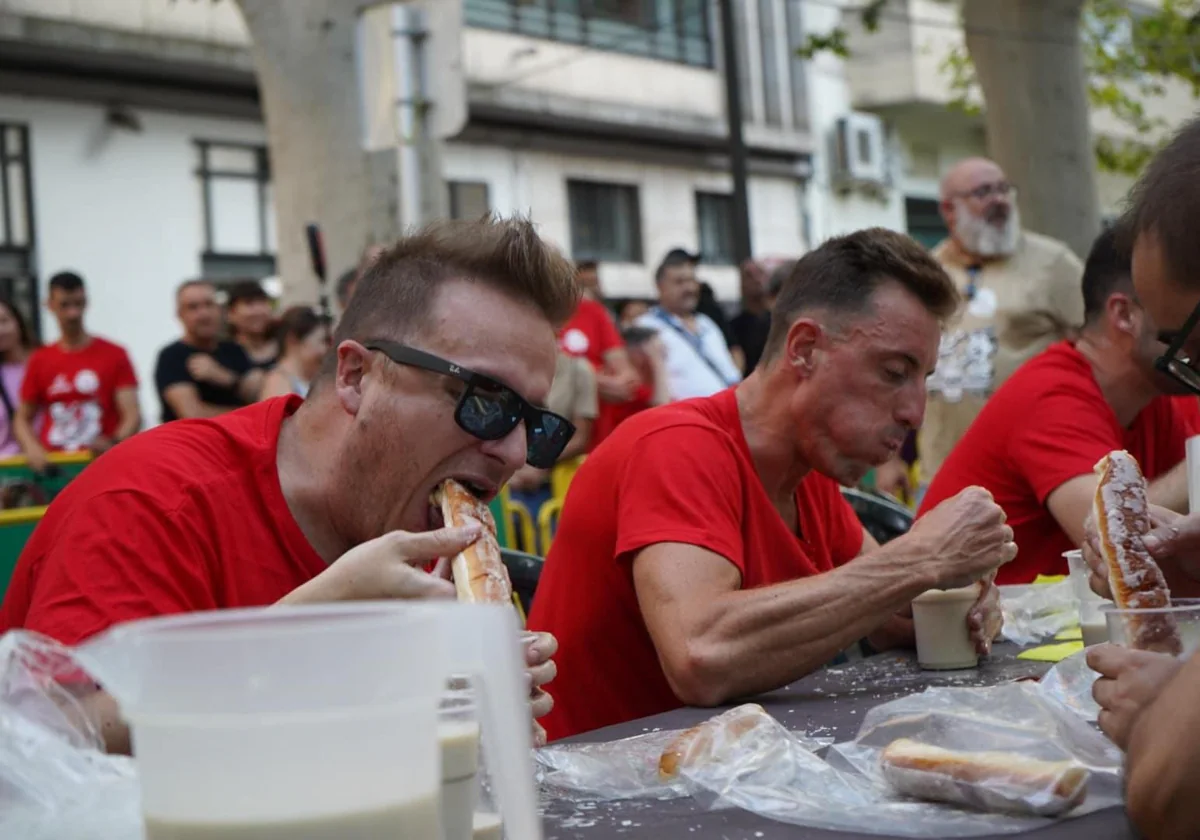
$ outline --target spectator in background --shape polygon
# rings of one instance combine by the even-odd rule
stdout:
[[[34,346],[32,338],[24,318],[18,309],[8,300],[0,299],[0,399],[3,403],[3,415],[0,419],[0,457],[9,457],[21,454],[21,446],[15,435],[15,419],[28,358]]]
[[[712,395],[739,382],[741,377],[721,330],[709,317],[697,311],[700,289],[695,272],[695,258],[680,249],[675,249],[667,254],[655,273],[655,279],[659,294],[659,304],[637,321],[637,325],[657,330],[667,351],[666,366],[670,399],[679,400]]]
[[[633,326],[621,331],[631,361],[641,380],[638,398],[616,407],[614,418],[614,428],[632,416],[654,406],[663,405],[670,401],[666,371],[666,348],[657,331],[649,328]]]
[[[748,260],[741,266],[741,311],[731,320],[730,327],[733,345],[741,348],[743,356],[743,375],[749,375],[757,365],[765,346],[770,324],[770,308],[768,304],[768,273],[763,263]]]
[[[569,355],[586,358],[591,364],[595,374],[600,403],[598,416],[588,443],[589,450],[599,444],[614,426],[613,419],[614,407],[647,396],[639,391],[639,377],[630,362],[610,311],[586,292],[586,285],[590,280],[581,279],[581,274],[595,273],[595,263],[576,263],[576,276],[585,291],[576,311],[559,333],[559,347]]]
[[[618,328],[623,331],[635,325],[637,319],[648,312],[653,305],[652,301],[634,298],[620,300],[616,306],[616,318]]]
[[[83,278],[71,272],[61,272],[50,279],[47,307],[58,322],[60,341],[34,351],[27,364],[13,429],[32,470],[44,471],[50,451],[90,451],[99,455],[139,431],[141,421],[137,395],[137,380],[129,356],[123,347],[87,332],[84,322],[88,301]],[[40,434],[34,431],[33,422],[39,412],[45,412]]]
[[[917,439],[922,487],[926,487],[981,410],[989,397],[1019,366],[1057,341],[1072,336],[1084,319],[1081,291],[1082,263],[1063,243],[1022,229],[1013,186],[998,165],[984,158],[969,158],[955,165],[942,180],[940,209],[951,235],[933,250],[933,255],[952,277],[965,302],[943,335],[937,369],[930,379],[927,411]],[[884,483],[886,476],[901,476],[903,467],[894,463],[892,470],[881,470],[877,478],[879,489],[894,491]]]
[[[162,408],[162,423],[183,419],[215,417],[256,400],[261,389],[263,372],[254,367],[242,346],[235,342],[220,339],[221,315],[216,299],[216,287],[206,280],[194,280],[183,283],[177,291],[177,314],[184,328],[184,337],[162,349],[157,360],[155,377]]]
[[[243,348],[253,367],[266,371],[275,366],[281,351],[280,343],[276,340],[273,303],[259,282],[251,280],[237,283],[229,289],[226,310],[226,316],[233,339]]]
[[[328,333],[319,315],[308,306],[294,306],[286,310],[281,317],[277,330],[277,340],[282,350],[278,364],[265,375],[260,399],[295,394],[302,397],[307,396],[309,386],[319,370],[321,362],[328,349]]]
[[[598,264],[595,260],[584,260],[576,262],[576,277],[586,299],[600,303],[603,303],[603,295],[600,286]]]

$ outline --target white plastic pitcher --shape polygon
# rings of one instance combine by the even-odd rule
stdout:
[[[501,605],[359,603],[214,611],[148,619],[117,626],[79,648],[80,661],[117,701],[130,727],[139,767],[148,837],[363,838],[379,836],[438,837],[438,795],[441,782],[437,724],[439,698],[449,674],[469,674],[476,689],[483,740],[506,833],[515,840],[541,840],[541,825],[536,813],[527,689],[514,611]]]

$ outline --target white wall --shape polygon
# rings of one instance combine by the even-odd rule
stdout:
[[[492,210],[501,214],[528,213],[543,235],[570,255],[570,233],[566,183],[570,177],[639,187],[644,263],[603,263],[599,272],[606,296],[654,296],[652,272],[660,258],[672,247],[696,248],[698,244],[695,191],[730,192],[730,176],[724,173],[473,145],[451,144],[444,159],[446,179],[488,183]],[[758,255],[798,255],[804,251],[802,205],[799,183],[795,179],[752,177],[749,186],[753,252]],[[722,300],[736,300],[740,294],[737,270],[732,267],[703,266],[700,273]]]
[[[89,329],[123,345],[130,351],[141,385],[141,405],[147,424],[158,423],[159,409],[152,373],[158,350],[180,334],[174,311],[174,289],[181,281],[200,275],[204,220],[195,139],[265,142],[264,130],[257,123],[139,111],[143,132],[105,131],[103,107],[54,101],[0,97],[0,120],[29,124],[39,277],[43,297],[48,276],[65,268],[80,272],[90,288]],[[57,338],[57,328],[48,312],[42,317],[46,340]]]
[[[0,0],[0,11],[103,27],[150,35],[158,35],[240,46],[247,45],[249,40],[239,8],[235,2],[195,2],[191,0]]]

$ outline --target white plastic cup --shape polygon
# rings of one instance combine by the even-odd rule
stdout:
[[[1193,436],[1186,441],[1185,450],[1187,467],[1189,498],[1189,513],[1195,513],[1200,511],[1200,436]]]
[[[1079,549],[1062,553],[1068,563],[1070,573],[1069,578],[1079,609],[1081,635],[1085,647],[1108,642],[1109,634],[1103,607],[1112,603],[1093,592],[1089,584],[1090,570]]]
[[[967,624],[967,618],[980,593],[978,583],[961,589],[927,591],[913,600],[912,605],[918,662],[924,670],[953,670],[977,667],[979,658]]]

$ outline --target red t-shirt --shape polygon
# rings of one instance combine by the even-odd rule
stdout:
[[[0,613],[0,632],[22,626],[72,645],[122,621],[163,614],[270,604],[328,567],[304,538],[284,499],[276,468],[276,448],[283,419],[302,403],[297,396],[272,399],[215,419],[173,422],[134,437],[75,478],[51,505],[21,554]]]
[[[608,310],[601,303],[585,298],[580,303],[575,313],[560,332],[560,346],[567,354],[586,358],[597,372],[605,367],[605,356],[611,349],[624,347],[624,343]],[[589,443],[589,451],[593,449],[609,435],[616,426],[631,414],[626,404],[616,404],[601,400]],[[652,393],[646,388],[641,388],[631,402],[647,401]]]
[[[127,352],[120,346],[99,337],[92,337],[91,341],[80,350],[68,351],[56,344],[37,349],[29,358],[20,394],[22,401],[45,409],[45,415],[40,434],[42,445],[49,451],[72,451],[86,449],[98,436],[113,437],[121,423],[116,403],[116,392],[121,388],[137,388],[137,379]]]
[[[552,740],[679,707],[681,703],[669,687],[641,613],[632,579],[632,560],[640,550],[659,542],[695,544],[723,556],[741,572],[743,588],[760,587],[826,572],[859,554],[864,530],[832,479],[810,473],[795,491],[803,540],[791,532],[772,504],[754,468],[740,422],[733,388],[715,395],[652,409],[627,420],[587,459],[571,483],[559,529],[544,567],[529,619],[529,627],[554,633],[559,640],[554,710],[543,722]]]
[[[918,516],[969,486],[978,485],[989,490],[1006,513],[1019,550],[1018,558],[998,570],[998,584],[1030,583],[1040,574],[1066,574],[1067,568],[1062,552],[1075,548],[1045,505],[1047,497],[1067,480],[1092,472],[1096,463],[1112,450],[1126,449],[1137,458],[1148,480],[1161,476],[1185,458],[1185,439],[1200,432],[1200,404],[1196,397],[1157,397],[1139,413],[1129,428],[1122,428],[1097,385],[1089,362],[1068,342],[1057,343],[1022,366],[991,398],[935,476],[922,503]]]

